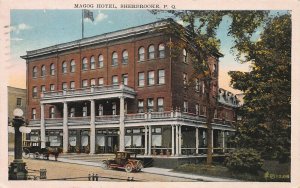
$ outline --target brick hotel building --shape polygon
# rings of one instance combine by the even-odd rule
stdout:
[[[171,41],[183,40],[166,34],[163,30],[170,21],[160,21],[156,22],[57,45],[27,52],[22,58],[26,60],[27,70],[27,118],[31,129],[30,140],[40,140],[43,148],[47,145],[55,147],[62,147],[64,152],[107,153],[111,153],[117,150],[129,150],[145,155],[166,155],[175,156],[206,153],[206,124],[205,87],[201,80],[194,78],[194,85],[190,83],[193,67],[189,60],[189,55],[185,49],[181,50],[180,54],[175,57],[167,44]],[[230,147],[226,140],[234,132],[235,112],[238,102],[236,95],[219,88],[217,79],[214,83],[214,91],[218,97],[218,105],[213,122],[213,144],[215,153],[227,151]],[[220,53],[212,53],[209,60],[211,68],[215,71],[215,75],[218,79],[218,72]]]

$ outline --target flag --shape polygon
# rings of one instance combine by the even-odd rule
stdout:
[[[94,21],[93,12],[88,10],[84,10],[83,17],[84,19],[87,18],[91,20],[93,22]]]

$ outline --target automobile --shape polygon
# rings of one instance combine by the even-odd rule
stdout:
[[[119,151],[115,153],[115,158],[110,160],[103,160],[102,163],[103,163],[102,167],[105,169],[125,169],[125,171],[129,173],[132,172],[140,172],[143,167],[143,165],[142,161],[138,160],[136,157],[136,153],[130,152],[123,152]]]

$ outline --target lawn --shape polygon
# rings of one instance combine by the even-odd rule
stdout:
[[[276,182],[290,182],[290,163],[282,163],[282,164],[275,161],[265,161],[261,171],[257,172],[257,174],[253,174],[245,172],[234,172],[229,170],[228,168],[221,164],[215,164],[211,166],[207,166],[206,164],[184,164],[174,169],[174,171],[189,173],[208,176],[227,178],[237,179],[243,181],[248,181],[269,182],[269,181]]]

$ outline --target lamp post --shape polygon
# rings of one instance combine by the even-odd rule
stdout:
[[[13,162],[11,162],[9,169],[9,180],[27,180],[27,176],[28,172],[26,169],[26,163],[23,162],[22,157],[22,134],[19,129],[25,122],[23,117],[23,111],[20,109],[18,108],[13,111],[14,118],[12,122],[12,126],[14,127],[15,136],[14,151],[14,158]]]

